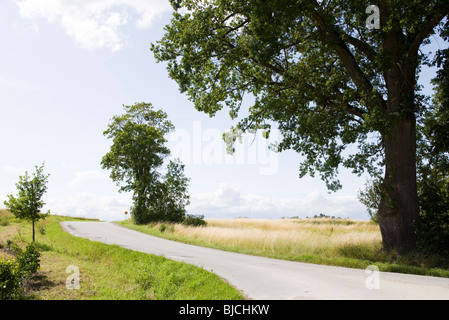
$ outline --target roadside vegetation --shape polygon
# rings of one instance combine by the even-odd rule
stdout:
[[[381,271],[408,273],[445,277],[449,277],[449,258],[443,255],[416,253],[417,254],[400,255],[392,251],[382,250],[382,239],[378,225],[371,221],[360,221],[345,219],[317,218],[291,219],[260,219],[239,218],[235,219],[207,219],[205,226],[193,226],[182,223],[152,223],[140,226],[133,224],[131,220],[121,221],[121,225],[146,233],[173,240],[230,251],[294,261],[365,269],[369,265],[377,265]]]
[[[25,277],[20,277],[20,290],[5,299],[60,300],[140,300],[144,299],[159,300],[174,300],[178,299],[197,300],[243,299],[244,297],[235,289],[216,275],[203,269],[191,265],[173,261],[161,257],[133,251],[116,246],[112,246],[75,237],[63,231],[59,223],[65,220],[87,220],[52,215],[36,224],[36,246],[39,252],[38,267],[36,272],[31,272]],[[19,220],[6,210],[0,210],[0,265],[13,264],[18,258],[18,252],[24,251],[31,242],[32,236],[31,223]],[[79,289],[67,289],[66,280],[74,275],[73,268],[69,272],[68,266],[76,266],[79,271]],[[0,280],[9,275],[2,272]]]

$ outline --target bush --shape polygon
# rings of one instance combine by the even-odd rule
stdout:
[[[40,253],[35,243],[31,243],[26,247],[24,251],[19,254],[16,259],[17,263],[18,263],[19,269],[22,273],[24,277],[34,273],[39,269],[40,265]]]
[[[7,216],[3,216],[1,217],[0,218],[0,226],[8,226],[10,223],[9,217]]]
[[[186,215],[185,220],[184,218],[183,224],[193,226],[206,226],[207,224],[208,223],[204,220],[204,216],[202,215]]]
[[[134,223],[138,225],[145,224],[149,222],[150,222],[148,218],[148,209],[145,204],[145,200],[139,198],[134,201],[134,205],[131,208],[131,216],[132,218]]]
[[[162,233],[168,232],[169,233],[173,233],[174,231],[174,225],[170,223],[166,224],[165,223],[161,223],[158,228],[158,230]]]
[[[414,226],[416,234],[417,245],[419,250],[425,253],[430,254],[449,255],[449,182],[448,178],[442,178],[425,168],[421,168],[421,173],[417,181],[418,193],[420,221]],[[378,223],[378,215],[377,208],[379,205],[382,189],[380,181],[375,181],[365,187],[367,188],[359,193],[359,200],[366,205],[371,217],[374,222]]]
[[[438,181],[435,179],[423,179],[419,184],[420,216],[421,220],[417,227],[417,243],[420,249],[427,253],[437,253],[445,255],[449,254],[449,187],[447,181]]]
[[[161,233],[165,232],[167,227],[166,226],[166,225],[162,223],[159,227],[159,229],[158,229]]]
[[[150,202],[145,200],[137,201],[135,203],[131,209],[131,215],[133,218],[134,223],[139,225],[146,224],[153,222],[164,222],[179,223],[183,221],[185,217],[185,208],[176,204],[175,202],[162,196],[160,199],[154,199]]]
[[[0,300],[10,300],[18,298],[21,296],[22,292],[21,274],[18,267],[16,261],[12,260],[0,260]]]
[[[20,298],[23,293],[22,285],[24,280],[39,269],[40,265],[40,253],[34,243],[30,243],[23,252],[18,246],[14,246],[14,251],[18,253],[16,259],[10,260],[0,260],[0,300],[8,300]]]

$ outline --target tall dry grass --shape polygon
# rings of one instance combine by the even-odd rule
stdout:
[[[445,277],[449,277],[448,264],[446,259],[435,258],[422,255],[400,256],[393,251],[389,252],[382,250],[382,241],[379,226],[369,221],[361,221],[345,219],[308,218],[302,219],[255,219],[241,218],[237,219],[207,219],[207,227],[194,227],[181,224],[165,224],[163,229],[161,222],[144,226],[137,226],[128,221],[120,223],[135,230],[178,241],[221,249],[281,259],[312,263],[364,269],[369,265],[376,264],[382,271],[410,273]]]
[[[174,233],[216,245],[238,248],[243,250],[264,252],[276,254],[296,255],[305,254],[335,255],[335,253],[349,247],[378,247],[382,241],[378,226],[368,221],[360,221],[336,219],[284,219],[280,220],[264,219],[250,219],[240,218],[238,219],[207,219],[208,227],[191,227],[178,224],[174,226]]]

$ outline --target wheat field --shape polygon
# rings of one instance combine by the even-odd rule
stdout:
[[[191,227],[180,224],[173,225],[173,233],[191,239],[200,240],[207,243],[229,247],[239,248],[243,250],[257,251],[269,253],[292,255],[308,254],[333,255],[337,252],[341,252],[345,248],[378,248],[381,244],[381,237],[378,225],[367,221],[356,221],[352,220],[319,218],[315,219],[258,219],[238,218],[236,219],[207,219],[207,227]]]

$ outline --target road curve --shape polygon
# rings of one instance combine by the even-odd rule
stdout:
[[[156,237],[132,230],[110,222],[101,222],[67,221],[61,223],[64,230],[73,235],[142,252],[163,256],[169,259],[190,263],[211,271],[223,278],[240,290],[250,299],[265,300],[314,299],[327,300],[449,300],[449,279],[443,278],[371,271],[338,267],[326,266],[280,260],[247,255],[180,243]]]

